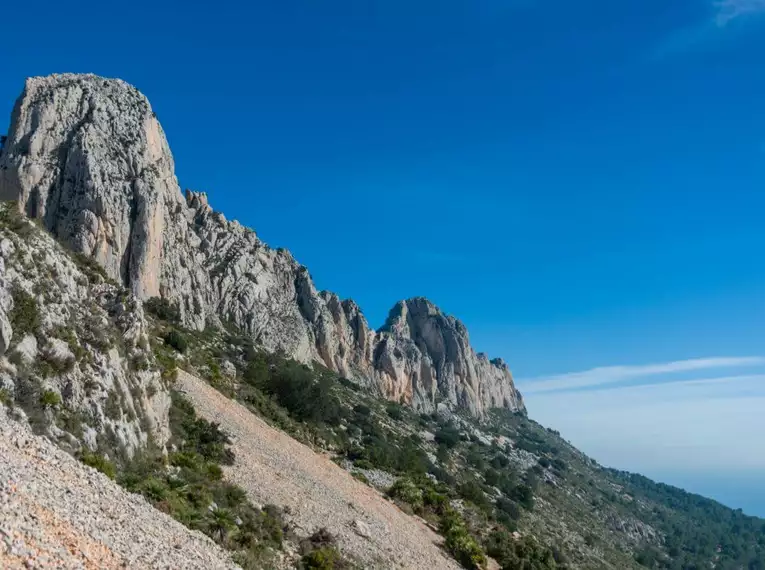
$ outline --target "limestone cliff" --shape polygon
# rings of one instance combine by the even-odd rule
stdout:
[[[117,452],[130,454],[144,447],[150,439],[162,446],[169,436],[168,414],[170,398],[166,383],[159,373],[149,346],[148,329],[141,302],[115,283],[108,280],[100,267],[87,258],[68,253],[45,232],[13,209],[12,204],[1,204],[0,209],[0,402],[13,405],[13,413],[70,450],[77,451],[83,446],[110,455]]]
[[[183,197],[175,176],[172,156],[162,129],[145,97],[125,82],[88,75],[63,75],[29,79],[14,109],[8,139],[0,159],[0,200],[15,199],[29,216],[40,219],[54,236],[71,248],[97,260],[109,274],[141,299],[159,295],[178,303],[185,325],[198,328],[224,321],[234,323],[269,350],[281,350],[304,362],[317,361],[345,376],[353,378],[389,398],[403,401],[428,412],[441,400],[480,416],[491,406],[525,409],[506,365],[473,352],[464,326],[422,298],[398,303],[381,331],[372,331],[356,303],[316,289],[308,271],[286,251],[268,248],[252,231],[212,210],[204,193],[187,192]]]

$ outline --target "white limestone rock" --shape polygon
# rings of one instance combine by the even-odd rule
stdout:
[[[169,437],[169,392],[155,365],[141,370],[137,362],[153,363],[153,356],[146,340],[148,330],[141,304],[136,298],[116,284],[104,282],[97,274],[86,273],[50,235],[26,221],[7,204],[1,204],[0,219],[14,218],[14,223],[0,222],[0,308],[12,312],[18,301],[24,300],[27,315],[25,328],[32,330],[13,329],[7,338],[7,354],[0,358],[0,383],[12,399],[14,407],[31,418],[43,391],[51,391],[60,396],[62,405],[55,409],[76,412],[82,425],[68,424],[56,425],[54,414],[48,409],[44,417],[36,412],[37,421],[47,420],[47,425],[38,426],[50,437],[76,448],[75,442],[95,450],[101,440],[112,439],[129,455],[144,447],[151,437],[161,446]]]
[[[317,292],[308,270],[286,251],[268,248],[254,232],[212,210],[205,194],[187,191],[183,197],[174,173],[174,162],[161,127],[146,98],[126,82],[89,75],[64,74],[29,79],[14,109],[8,139],[0,160],[0,199],[14,199],[29,216],[40,219],[51,233],[68,246],[98,261],[110,277],[130,290],[141,300],[160,295],[178,304],[185,325],[199,329],[225,321],[235,324],[269,351],[280,350],[304,363],[318,362],[392,400],[408,403],[423,411],[433,411],[438,400],[481,417],[493,406],[525,410],[506,364],[474,353],[464,326],[422,298],[399,302],[381,331],[372,331],[357,304],[328,292]],[[4,332],[0,312],[0,349]]]

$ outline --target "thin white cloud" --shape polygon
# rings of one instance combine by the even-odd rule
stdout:
[[[743,17],[765,12],[765,0],[720,0],[714,3],[715,9],[715,21],[718,26],[724,26],[736,19]]]
[[[732,368],[760,366],[765,365],[765,357],[725,357],[693,359],[639,366],[618,366],[600,367],[585,371],[568,373],[524,380],[518,379],[519,387],[524,394],[551,392],[599,386],[629,381],[635,379],[659,375],[719,368]]]
[[[674,31],[659,41],[649,54],[651,60],[661,60],[669,56],[702,50],[716,49],[740,35],[732,30],[736,27],[740,33],[742,26],[734,26],[733,23],[743,23],[759,15],[765,15],[765,0],[706,0],[709,11],[706,17]]]

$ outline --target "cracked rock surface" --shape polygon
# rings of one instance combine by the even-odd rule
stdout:
[[[175,175],[173,158],[162,128],[147,99],[137,89],[120,80],[88,75],[63,74],[28,79],[13,112],[9,136],[0,159],[0,199],[14,199],[29,216],[39,219],[52,234],[70,248],[95,259],[114,280],[127,287],[140,299],[161,296],[178,303],[185,325],[199,329],[226,321],[234,324],[268,350],[279,350],[304,363],[318,362],[341,375],[353,379],[391,400],[408,403],[422,412],[434,412],[437,400],[482,417],[488,408],[526,409],[508,368],[501,360],[490,360],[472,349],[465,326],[425,299],[415,298],[396,304],[382,329],[372,330],[358,305],[327,291],[318,292],[309,273],[287,250],[268,248],[253,231],[213,210],[205,194],[187,191],[183,196]],[[5,337],[0,325],[0,347]]]

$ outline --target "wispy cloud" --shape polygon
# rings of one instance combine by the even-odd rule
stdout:
[[[721,0],[714,3],[715,11],[715,23],[719,26],[725,26],[735,19],[765,12],[765,0]]]
[[[749,367],[765,365],[765,357],[750,356],[748,357],[722,357],[693,359],[638,366],[614,366],[593,368],[589,370],[535,378],[525,380],[519,379],[518,383],[521,390],[526,394],[563,391],[592,387],[597,387],[622,383],[641,378],[685,372],[713,369]]]
[[[737,35],[731,29],[734,23],[745,22],[755,16],[765,14],[765,0],[723,0],[715,1],[703,0],[707,5],[706,16],[684,27],[679,28],[662,39],[652,51],[651,59],[662,59],[669,56],[687,52],[718,47],[721,43]]]

